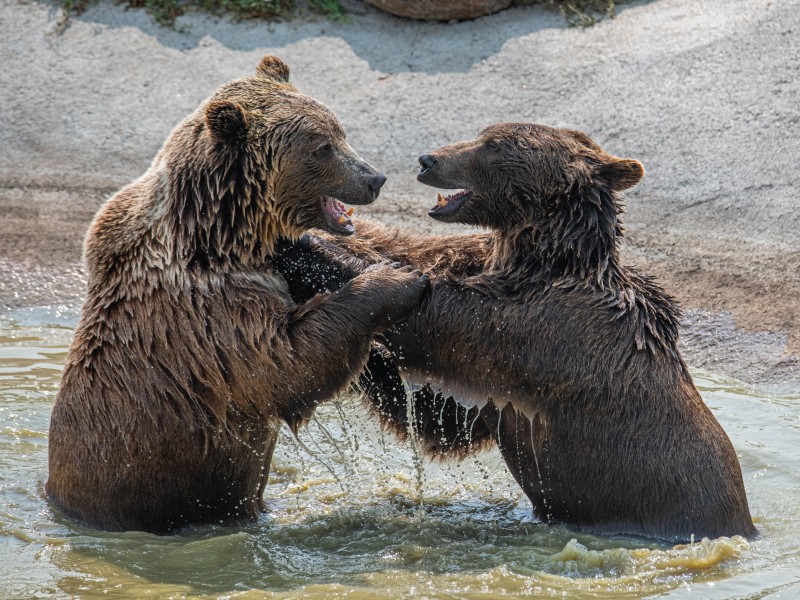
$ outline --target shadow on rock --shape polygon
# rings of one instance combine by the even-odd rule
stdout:
[[[348,22],[333,22],[319,16],[308,16],[282,22],[248,21],[237,22],[225,17],[215,17],[195,12],[179,17],[174,29],[159,25],[143,10],[124,10],[115,5],[105,3],[92,6],[82,14],[70,16],[74,20],[117,28],[133,27],[157,39],[161,45],[181,50],[189,50],[212,39],[232,50],[240,51],[284,47],[307,38],[326,36],[342,38],[372,69],[387,73],[420,72],[429,74],[468,72],[473,65],[498,52],[507,40],[527,35],[546,28],[561,29],[570,27],[558,11],[542,6],[520,6],[474,20],[454,23],[422,22],[395,17],[360,3],[347,3]]]

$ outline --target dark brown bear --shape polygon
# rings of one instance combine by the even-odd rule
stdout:
[[[288,83],[288,67],[276,57],[266,56],[254,76],[227,83],[174,129],[144,176],[117,193],[98,212],[84,246],[89,275],[88,294],[66,364],[50,427],[48,496],[68,515],[102,529],[166,532],[190,523],[231,523],[258,515],[281,419],[295,429],[320,402],[344,389],[364,366],[373,336],[416,306],[428,283],[418,274],[381,265],[357,276],[335,293],[298,306],[291,298],[285,281],[272,267],[273,244],[279,235],[294,239],[313,226],[344,234],[354,229],[340,200],[362,205],[374,201],[385,178],[355,154],[346,142],[342,126],[329,110]]]
[[[490,126],[475,140],[450,145],[421,157],[420,181],[438,188],[464,190],[440,199],[429,215],[441,221],[473,224],[491,229],[490,235],[420,238],[360,224],[360,235],[337,243],[367,263],[388,258],[418,267],[434,276],[434,286],[419,312],[383,337],[394,355],[375,349],[361,382],[382,418],[401,435],[407,425],[406,397],[394,362],[409,381],[425,386],[414,394],[415,427],[429,455],[462,455],[496,442],[510,470],[532,502],[537,516],[548,523],[562,522],[594,532],[632,534],[677,541],[704,536],[754,535],[739,464],[729,439],[702,400],[677,349],[679,313],[673,300],[653,281],[620,264],[618,248],[622,236],[620,192],[635,185],[644,175],[639,162],[612,157],[581,132],[518,122]],[[336,267],[344,280],[360,269],[357,259],[341,261],[325,242],[312,242],[305,259]]]

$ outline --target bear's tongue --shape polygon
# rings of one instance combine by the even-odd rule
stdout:
[[[350,218],[354,211],[353,207],[348,210],[343,203],[334,198],[325,196],[323,203],[323,215],[328,226],[332,231],[347,234],[351,234],[356,230]]]

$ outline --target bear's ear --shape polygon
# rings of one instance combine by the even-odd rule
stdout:
[[[261,60],[257,68],[257,73],[275,81],[289,82],[289,68],[279,57],[272,55],[266,55]]]
[[[210,102],[205,111],[206,124],[211,135],[216,141],[226,143],[233,143],[241,141],[246,136],[247,130],[247,118],[245,113],[241,106],[233,102],[222,100]]]
[[[614,191],[624,191],[636,185],[643,177],[645,172],[643,166],[639,161],[632,159],[621,159],[614,157],[610,157],[597,168],[597,176],[602,180]]]

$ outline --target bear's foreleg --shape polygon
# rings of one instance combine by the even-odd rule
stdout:
[[[386,260],[412,266],[433,277],[456,280],[475,275],[482,271],[491,251],[491,234],[478,234],[435,236],[427,236],[405,233],[377,222],[359,219],[356,223],[357,227],[356,235],[345,237],[335,237],[329,234],[321,234],[321,238],[345,251],[353,256],[370,264]]]
[[[355,379],[365,364],[373,337],[398,322],[417,306],[429,287],[428,279],[407,268],[397,269],[387,265],[376,265],[346,283],[337,291],[327,294],[319,294],[297,308],[289,316],[286,333],[286,341],[291,349],[280,368],[284,372],[294,373],[292,379],[283,386],[277,402],[279,415],[296,431],[297,427],[311,416],[317,404],[334,396]]]
[[[316,294],[334,291],[368,267],[371,261],[386,258],[409,262],[409,248],[425,252],[428,267],[438,255],[438,264],[444,268],[471,270],[483,261],[482,236],[457,236],[429,238],[433,241],[447,240],[444,244],[425,244],[424,250],[417,236],[403,236],[378,224],[370,224],[366,232],[368,241],[363,244],[345,244],[349,250],[360,251],[361,257],[357,258],[330,240],[307,235],[295,243],[282,240],[277,245],[273,263],[286,279],[293,297],[298,302],[307,301]],[[415,433],[429,456],[445,458],[452,457],[460,458],[489,446],[493,441],[477,409],[468,410],[453,399],[433,392],[429,385],[412,393]],[[368,406],[386,427],[402,439],[407,438],[409,421],[406,391],[393,356],[386,349],[375,346],[371,351],[367,368],[360,376],[359,381]],[[421,355],[428,355],[435,341],[410,332],[402,324],[391,335],[394,340],[403,339],[402,345],[419,359]],[[452,260],[456,255],[455,247],[471,248],[460,263]],[[463,238],[479,238],[476,244],[465,244]],[[313,407],[301,412],[310,417]],[[375,247],[370,249],[369,243],[374,243]],[[303,422],[299,416],[295,423]]]

